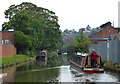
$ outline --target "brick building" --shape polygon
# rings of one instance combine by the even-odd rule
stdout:
[[[14,55],[15,53],[16,55],[16,48],[14,46],[14,31],[0,31],[0,57],[10,57]]]
[[[14,45],[14,31],[4,31],[0,32],[1,34],[2,32],[2,43],[4,44],[8,43]]]
[[[120,31],[120,28],[113,28],[115,27],[111,26],[111,22],[108,22],[100,26],[98,30],[89,36],[90,40],[92,43],[93,44],[95,44],[99,42],[111,40],[118,40],[119,39],[118,35]]]

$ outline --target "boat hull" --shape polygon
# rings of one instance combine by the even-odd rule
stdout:
[[[96,73],[104,73],[104,69],[102,68],[88,68],[80,66],[81,65],[74,62],[71,60],[70,59],[70,63],[76,66],[84,72],[87,73],[91,74]]]

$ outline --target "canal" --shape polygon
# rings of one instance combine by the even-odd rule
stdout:
[[[103,72],[105,73],[99,74],[87,74],[83,72],[78,68],[75,66],[67,64],[65,64],[58,66],[52,66],[52,68],[50,64],[44,65],[36,61],[33,61],[18,67],[12,68],[6,71],[2,74],[1,75],[3,78],[3,82],[109,82],[107,83],[111,82],[114,83],[112,82],[119,83],[120,81],[120,74],[114,73],[107,71]]]

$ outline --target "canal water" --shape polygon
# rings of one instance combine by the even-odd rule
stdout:
[[[120,74],[113,73],[105,71],[104,73],[100,74],[87,74],[83,72],[78,68],[72,65],[64,65],[58,66],[54,67],[56,66],[50,67],[52,66],[48,64],[46,65],[42,65],[38,62],[34,61],[35,62],[31,62],[15,68],[13,68],[9,70],[8,70],[2,74],[1,75],[3,78],[3,82],[104,82],[108,83],[110,82],[114,83],[112,82],[119,83],[120,81]]]

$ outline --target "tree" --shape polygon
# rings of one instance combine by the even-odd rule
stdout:
[[[29,37],[22,32],[20,31],[16,31],[15,34],[15,45],[17,48],[18,53],[26,53],[26,51],[32,47],[31,41]]]
[[[75,40],[75,46],[76,52],[85,52],[83,53],[88,52],[89,45],[91,44],[88,37],[82,34],[78,36]]]
[[[25,36],[29,37],[30,42],[31,40],[31,45],[30,49],[36,50],[37,49],[42,49],[53,50],[58,49],[59,44],[60,46],[61,33],[59,27],[60,27],[58,23],[58,18],[55,14],[54,12],[44,8],[40,7],[38,7],[34,4],[26,2],[24,2],[19,5],[11,5],[8,10],[5,11],[5,18],[10,20],[8,21],[10,22],[5,22],[2,26],[2,30],[5,31],[11,29],[13,29],[18,33],[15,35],[20,36],[21,39],[25,39],[27,38],[22,38],[22,36],[18,34],[23,34]],[[24,48],[25,45],[23,45],[22,44],[24,44],[24,42],[22,43],[22,40],[20,41],[21,43],[21,47],[22,47],[21,49]],[[19,43],[16,39],[15,45],[19,44]],[[17,48],[21,48],[18,45]],[[19,39],[16,37],[15,37],[15,38]],[[19,49],[17,49],[19,50],[21,50]]]
[[[69,33],[69,30],[67,29],[64,30],[65,33]]]

